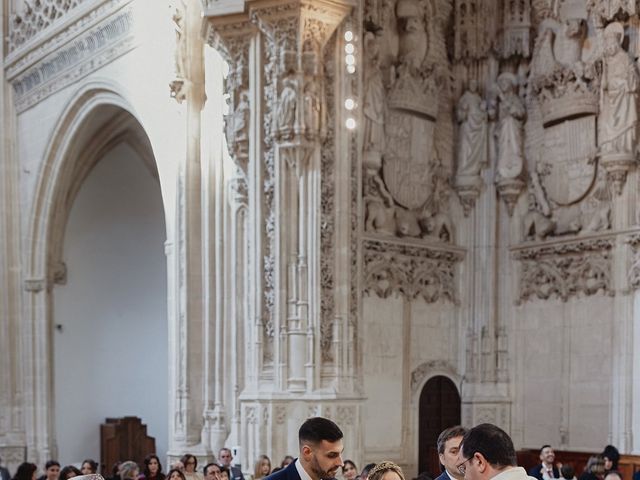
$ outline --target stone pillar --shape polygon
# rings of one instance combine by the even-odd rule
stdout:
[[[226,83],[230,109],[225,119],[225,131],[233,168],[225,182],[229,190],[225,256],[229,260],[225,306],[225,323],[229,332],[225,358],[242,360],[242,364],[231,364],[224,374],[226,387],[234,391],[228,410],[232,415],[228,442],[242,446],[241,463],[245,466],[259,454],[267,452],[275,459],[298,448],[287,434],[310,415],[322,414],[343,422],[354,448],[361,448],[355,433],[359,426],[359,399],[354,398],[354,382],[341,382],[342,377],[354,378],[355,361],[345,348],[355,351],[355,335],[348,303],[326,315],[323,285],[326,264],[350,273],[351,259],[337,267],[337,249],[323,250],[321,234],[325,221],[335,222],[336,208],[326,211],[325,196],[334,195],[334,185],[345,180],[326,175],[325,164],[333,172],[336,148],[350,150],[349,139],[336,140],[336,119],[327,114],[345,101],[341,93],[335,94],[333,82],[342,59],[337,52],[342,40],[332,40],[332,35],[353,7],[351,3],[319,0],[273,2],[258,0],[214,5],[204,1],[208,43],[220,52],[230,65]],[[340,286],[350,287],[350,276],[343,274]],[[322,189],[326,182],[333,182],[329,192]],[[334,103],[329,105],[329,89]]]

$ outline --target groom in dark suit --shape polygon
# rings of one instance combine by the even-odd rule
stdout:
[[[339,427],[332,421],[322,417],[314,417],[305,421],[299,429],[299,457],[285,468],[270,475],[264,480],[327,480],[335,478],[338,471],[343,465],[342,455],[343,449],[343,434]]]
[[[443,473],[435,480],[463,480],[464,476],[458,471],[457,467],[459,456],[459,447],[467,430],[461,426],[455,426],[446,429],[440,434],[437,440],[437,448],[440,462],[443,467]]]

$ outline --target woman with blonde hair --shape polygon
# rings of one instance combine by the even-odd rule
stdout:
[[[255,464],[254,471],[254,480],[259,480],[267,476],[271,473],[271,462],[268,456],[264,455],[260,455],[257,460]]]
[[[368,480],[405,480],[401,467],[393,462],[389,461],[384,461],[377,464],[369,473]]]

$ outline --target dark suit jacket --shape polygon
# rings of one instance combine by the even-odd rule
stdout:
[[[9,471],[5,467],[1,467],[0,465],[0,480],[10,480],[11,478]]]
[[[539,480],[543,480],[542,469],[542,464],[540,464],[535,467],[529,470],[528,474],[531,476],[535,477]],[[558,468],[554,466],[552,469],[555,478],[560,478],[560,474]]]
[[[446,470],[442,472],[441,475],[436,478],[436,480],[451,480],[446,471]]]
[[[240,468],[235,467],[231,466],[230,469],[230,480],[244,480],[244,477],[242,472]]]
[[[298,472],[295,464],[297,459],[292,462],[286,467],[270,475],[262,480],[302,480]]]

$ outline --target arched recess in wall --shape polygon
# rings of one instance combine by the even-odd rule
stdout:
[[[157,181],[158,175],[151,144],[132,106],[118,92],[117,88],[110,84],[92,83],[84,86],[73,96],[74,100],[62,114],[51,138],[39,176],[31,215],[30,234],[30,248],[26,253],[25,295],[24,310],[23,357],[25,368],[25,397],[30,399],[25,408],[25,421],[27,428],[27,444],[30,459],[41,463],[48,458],[57,458],[55,402],[64,400],[55,398],[53,337],[56,320],[54,316],[54,286],[66,284],[67,276],[63,255],[65,230],[74,201],[85,180],[99,161],[117,146],[126,145],[135,157],[141,159],[147,170]],[[83,391],[81,378],[68,389],[74,393]],[[166,238],[166,227],[160,240],[162,244]],[[158,196],[160,204],[162,210],[162,197]],[[166,331],[166,321],[161,327]],[[166,262],[164,268],[166,279]]]
[[[461,398],[457,386],[448,375],[433,375],[425,382],[420,390],[418,405],[418,473],[426,472],[435,479],[440,473],[438,453],[436,446],[438,436],[444,429],[461,424]]]

